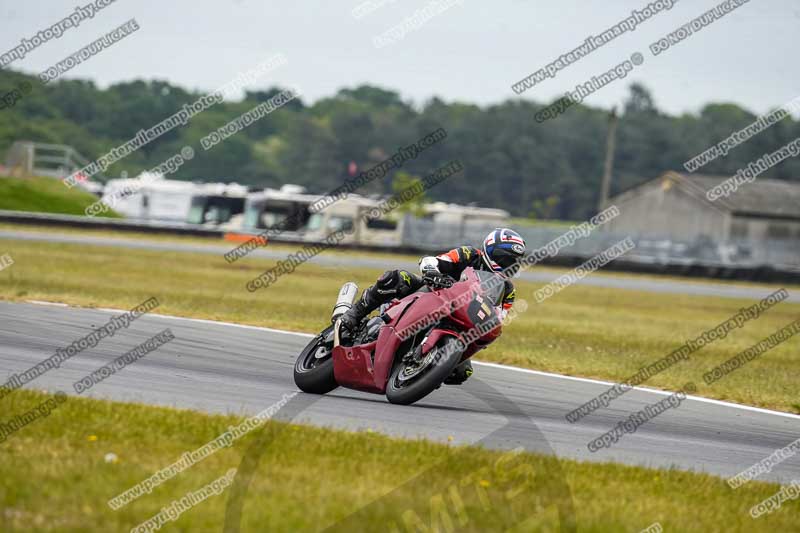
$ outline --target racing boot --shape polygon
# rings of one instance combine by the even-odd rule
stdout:
[[[466,381],[473,373],[473,368],[469,359],[456,366],[452,373],[443,383],[447,385],[460,385]]]
[[[340,317],[342,329],[352,337],[357,332],[360,324],[367,315],[380,306],[380,302],[374,302],[372,286],[363,292],[359,300],[353,304],[353,306]]]
[[[357,332],[359,324],[370,313],[385,303],[389,302],[394,298],[402,298],[422,287],[423,283],[420,278],[404,270],[389,270],[379,277],[375,284],[364,291],[361,297],[341,318],[343,329],[353,334]]]

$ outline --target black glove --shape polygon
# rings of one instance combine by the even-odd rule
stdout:
[[[427,270],[422,273],[422,279],[426,284],[430,284],[438,278],[443,275],[437,270]]]

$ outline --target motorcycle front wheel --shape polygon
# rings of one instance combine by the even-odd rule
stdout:
[[[395,365],[388,382],[386,392],[387,399],[394,404],[409,405],[423,398],[439,387],[459,363],[463,352],[459,349],[455,338],[448,336],[440,340],[434,348],[429,351],[421,362],[410,361],[408,362],[400,361]]]

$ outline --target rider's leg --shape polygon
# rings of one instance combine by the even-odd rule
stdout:
[[[459,385],[466,381],[473,373],[473,369],[469,359],[456,366],[452,373],[444,382],[446,385]]]
[[[402,298],[414,292],[423,286],[422,280],[417,276],[404,270],[390,270],[380,276],[375,284],[363,291],[361,298],[342,316],[342,322],[346,329],[353,331],[366,316],[381,305],[390,301],[395,298]]]

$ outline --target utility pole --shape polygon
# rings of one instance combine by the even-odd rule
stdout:
[[[616,106],[611,111],[609,118],[609,124],[607,136],[606,150],[604,168],[604,172],[602,180],[600,200],[598,206],[598,211],[605,209],[608,200],[613,169],[616,139],[616,133],[618,121]]]

